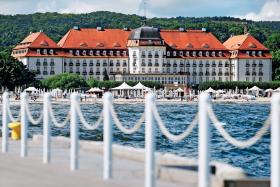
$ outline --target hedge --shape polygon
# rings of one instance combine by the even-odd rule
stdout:
[[[274,89],[278,89],[276,88],[280,87],[280,81],[264,82],[254,82],[236,81],[225,82],[215,81],[211,81],[209,82],[204,82],[199,85],[198,89],[201,90],[205,90],[211,87],[214,89],[236,89],[234,88],[238,87],[238,89],[243,89],[250,88],[254,86],[256,86],[262,89],[267,89],[269,88]]]

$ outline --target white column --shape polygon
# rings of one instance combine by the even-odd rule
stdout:
[[[209,165],[210,159],[210,133],[209,120],[207,110],[207,108],[210,104],[210,98],[208,93],[202,93],[199,97],[199,121],[198,119],[199,125],[199,150],[198,170],[199,168],[198,177],[198,187],[210,187],[210,163]]]
[[[145,111],[145,122],[146,120],[145,129],[145,187],[155,187],[155,177],[156,173],[155,168],[155,155],[154,151],[155,147],[155,140],[154,135],[155,137],[154,124],[154,119],[152,110],[152,106],[155,105],[155,98],[153,94],[149,92],[146,96]]]
[[[3,95],[2,112],[2,151],[3,153],[8,152],[8,135],[9,137],[8,125],[9,121],[10,121],[8,116],[9,98],[8,94],[6,91]]]
[[[48,163],[50,162],[50,147],[51,141],[50,137],[51,131],[50,129],[51,123],[49,112],[49,110],[48,110],[50,106],[51,96],[49,93],[47,93],[44,95],[43,118],[43,163],[47,164]]]
[[[112,105],[112,94],[108,92],[107,91],[104,95],[103,101],[104,113],[103,111],[104,116],[103,123],[104,121],[103,134],[103,150],[104,153],[103,158],[103,176],[104,180],[107,180],[112,178],[112,118],[110,110],[110,108]]]
[[[70,170],[73,171],[77,170],[79,166],[78,159],[79,155],[78,154],[79,145],[78,144],[79,131],[78,126],[78,116],[76,110],[76,105],[78,105],[80,99],[78,94],[77,93],[73,93],[70,97],[71,97],[71,103],[70,114],[71,118],[70,125],[70,141],[71,145],[70,152]]]
[[[280,185],[280,94],[273,94],[271,101],[271,187],[279,187]]]
[[[21,151],[20,153],[21,157],[27,157],[27,148],[28,130],[28,122],[26,112],[26,108],[27,96],[25,92],[24,91],[21,95]]]

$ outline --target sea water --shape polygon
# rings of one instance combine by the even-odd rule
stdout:
[[[263,138],[250,148],[243,149],[239,149],[229,144],[211,124],[211,160],[215,160],[231,164],[235,166],[243,168],[248,175],[258,177],[268,177],[270,174],[270,131]],[[262,127],[264,122],[267,118],[270,111],[270,104],[264,104],[253,103],[249,104],[239,103],[222,104],[213,104],[214,110],[219,120],[225,123],[224,127],[228,131],[230,135],[239,140],[245,140],[251,137]],[[163,121],[170,131],[175,134],[180,134],[185,130],[193,119],[198,110],[198,104],[157,104],[158,110]],[[193,158],[197,158],[198,154],[198,128],[196,127],[190,136],[178,143],[175,143],[167,139],[157,127],[156,134],[156,149],[161,152],[169,153],[173,153],[177,155]],[[144,104],[114,104],[114,107],[122,123],[128,128],[133,126],[141,116],[144,111]],[[114,143],[135,147],[144,147],[144,126],[136,133],[132,135],[126,135],[119,131],[115,125],[113,131],[114,135],[113,139]],[[102,104],[81,104],[82,112],[88,122],[92,124],[96,121],[102,109]],[[102,132],[102,127],[94,131],[87,130],[83,127],[80,127],[80,139],[98,141],[102,141],[103,137]],[[65,118],[69,110],[69,105],[54,104],[53,107],[56,118],[61,121]],[[63,128],[58,128],[52,127],[52,136],[69,136],[69,125]],[[42,122],[39,126],[30,125],[29,135],[38,134],[42,134]],[[42,104],[31,104],[31,110],[34,117],[38,117],[42,108]],[[15,115],[19,112],[19,106],[11,106],[12,110]]]

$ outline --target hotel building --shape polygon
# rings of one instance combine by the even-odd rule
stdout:
[[[75,27],[67,32],[57,44],[43,32],[30,33],[26,38],[13,49],[12,56],[16,58],[27,66],[29,69],[37,72],[37,78],[42,79],[65,72],[80,74],[86,79],[93,77],[99,80],[103,80],[106,73],[111,80],[126,81],[141,81],[145,80],[156,81],[166,84],[198,84],[204,81],[218,80],[221,81],[271,81],[272,69],[272,58],[267,48],[266,48],[250,34],[246,34],[237,36],[233,36],[223,43],[222,43],[210,32],[203,28],[202,30],[186,30],[182,28],[175,30],[161,30],[157,28],[143,26],[133,30],[126,28],[122,29],[84,28]]]

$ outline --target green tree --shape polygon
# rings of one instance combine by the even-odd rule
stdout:
[[[36,76],[35,72],[29,71],[26,66],[22,63],[11,57],[6,55],[0,54],[0,86],[6,87],[10,90],[14,90],[15,86],[20,86],[27,85],[25,86],[31,85],[36,82],[35,81],[35,76]]]
[[[42,86],[46,88],[53,89],[57,88],[64,89],[72,89],[84,87],[88,87],[88,85],[84,78],[80,75],[68,73],[64,73],[62,74],[56,75],[46,79],[42,80]]]

